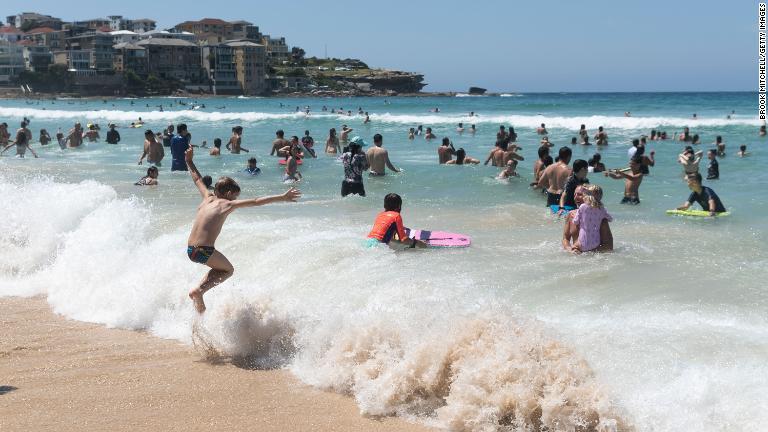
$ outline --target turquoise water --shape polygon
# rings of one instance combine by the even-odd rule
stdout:
[[[226,355],[248,355],[261,365],[287,367],[308,384],[354,395],[364,413],[403,415],[452,429],[486,430],[503,424],[524,427],[526,412],[540,406],[543,424],[573,425],[596,416],[604,430],[757,430],[767,418],[768,300],[761,272],[766,263],[765,138],[758,136],[756,93],[627,93],[619,94],[521,94],[490,97],[270,99],[182,99],[1,101],[0,118],[14,128],[27,115],[36,138],[39,128],[68,130],[74,122],[127,125],[141,116],[156,133],[169,123],[187,122],[196,144],[219,137],[226,143],[232,126],[244,126],[243,144],[251,153],[214,158],[196,151],[196,161],[203,174],[236,176],[246,197],[285,191],[276,159],[267,156],[276,129],[300,136],[309,129],[321,150],[329,128],[347,124],[368,141],[379,132],[401,174],[365,180],[368,197],[339,197],[342,168],[336,158],[320,155],[303,163],[302,202],[240,211],[230,218],[217,245],[236,266],[235,276],[206,296],[210,311],[197,329],[186,293],[204,273],[184,257],[185,242],[199,197],[186,173],[170,173],[168,154],[156,189],[132,186],[146,169],[138,165],[144,129],[121,128],[122,142],[118,147],[97,143],[69,151],[33,144],[41,159],[0,158],[6,229],[0,236],[0,246],[16,259],[0,263],[0,295],[47,295],[53,310],[76,319],[138,329],[189,342],[200,337]],[[593,136],[598,126],[605,126],[611,144],[599,150],[607,167],[625,167],[630,140],[655,128],[674,136],[686,126],[703,138],[699,149],[711,149],[716,135],[723,136],[728,155],[720,160],[720,180],[708,182],[733,215],[715,221],[667,217],[663,211],[680,205],[689,194],[676,160],[684,145],[671,140],[648,143],[658,161],[640,188],[641,206],[620,206],[624,183],[591,173],[590,180],[604,187],[606,208],[614,217],[615,254],[574,256],[561,251],[562,221],[546,214],[541,195],[529,189],[539,138],[534,129],[545,122],[556,147],[567,145],[583,123]],[[468,234],[474,239],[472,248],[408,253],[362,248],[361,243],[389,191],[403,195],[406,226]],[[517,169],[522,178],[499,182],[495,167],[437,165],[436,142],[407,139],[407,129],[421,124],[482,160],[492,147],[499,124],[515,127],[525,160]],[[256,156],[263,173],[255,178],[238,175],[249,156]],[[598,149],[576,145],[573,157],[587,159]],[[457,122],[477,125],[476,135],[455,132]],[[354,111],[351,117],[321,112],[321,106]],[[745,159],[734,156],[742,143],[752,154]],[[371,124],[356,114],[359,106],[371,114]],[[294,112],[310,105],[311,115]]]

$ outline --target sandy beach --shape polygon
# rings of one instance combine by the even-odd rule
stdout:
[[[353,398],[316,390],[300,383],[289,372],[281,370],[267,371],[241,369],[230,364],[213,365],[202,361],[192,348],[175,341],[160,339],[141,332],[106,328],[102,326],[68,320],[51,312],[44,298],[0,298],[2,333],[0,337],[0,431],[103,431],[252,430],[267,431],[308,430],[361,431],[423,431],[428,429],[396,418],[372,419],[361,416]]]

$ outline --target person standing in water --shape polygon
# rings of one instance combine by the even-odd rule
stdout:
[[[234,268],[227,258],[215,248],[215,242],[221,231],[224,223],[229,215],[234,211],[240,208],[259,206],[277,202],[295,202],[301,196],[301,192],[295,188],[291,188],[283,194],[250,199],[237,200],[240,194],[240,188],[236,181],[229,177],[221,177],[214,186],[214,192],[210,193],[193,161],[193,148],[189,147],[184,154],[184,158],[193,181],[201,196],[202,201],[198,208],[188,240],[187,253],[189,259],[194,262],[208,266],[210,269],[199,284],[189,292],[189,296],[192,301],[197,312],[201,314],[205,312],[206,308],[203,296],[207,291],[223,282],[233,275]]]
[[[572,150],[568,147],[560,147],[558,155],[557,162],[545,168],[541,174],[537,186],[547,191],[547,201],[546,206],[550,208],[554,205],[560,207],[560,200],[567,180],[571,173],[569,165],[572,154]]]
[[[341,152],[341,149],[338,136],[337,136],[335,128],[331,128],[329,131],[329,135],[326,141],[326,145],[325,152],[328,154],[336,154]]]
[[[147,157],[147,161],[148,163],[159,167],[164,156],[164,146],[156,140],[156,137],[152,130],[147,130],[145,133],[144,150],[138,162],[138,166],[142,164],[145,157]]]
[[[1,154],[11,147],[15,145],[17,151],[16,155],[20,158],[24,157],[28,148],[35,158],[39,157],[31,147],[29,143],[29,137],[32,133],[27,129],[27,125],[25,121],[22,121],[20,125],[20,129],[17,130],[15,142],[9,143],[0,153]]]
[[[373,138],[374,146],[369,149],[366,153],[366,158],[368,162],[370,171],[369,172],[369,176],[382,176],[386,175],[385,166],[396,173],[401,171],[393,165],[390,160],[388,155],[388,151],[382,147],[383,145],[383,135],[376,133]]]
[[[120,142],[121,138],[119,133],[116,129],[116,125],[114,124],[110,124],[109,129],[106,135],[106,142],[110,144],[117,144]]]
[[[189,143],[189,135],[186,124],[182,123],[176,126],[177,134],[173,136],[171,143],[171,150],[172,158],[171,171],[186,171],[188,168],[185,162],[185,155],[187,150],[191,147]]]
[[[356,194],[362,196],[366,196],[362,176],[364,171],[369,168],[366,156],[361,150],[365,143],[363,139],[359,137],[354,137],[348,147],[348,151],[342,155],[342,161],[344,169],[344,177],[341,187],[341,195],[344,197],[350,194]]]
[[[450,141],[448,137],[444,137],[442,140],[442,144],[437,149],[439,160],[439,164],[444,164],[452,160],[452,156],[457,153],[453,145]]]

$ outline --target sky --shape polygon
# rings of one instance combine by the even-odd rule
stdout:
[[[472,85],[499,92],[757,91],[757,2],[752,0],[722,1],[707,0],[551,1],[356,0],[266,2],[255,0],[219,0],[212,2],[137,0],[119,3],[101,0],[47,0],[20,2],[5,0],[0,8],[3,17],[23,11],[33,11],[69,20],[121,15],[127,18],[153,18],[161,29],[204,17],[249,21],[259,26],[262,33],[285,37],[289,45],[303,47],[309,56],[329,57],[359,58],[371,66],[417,72],[425,75],[426,91],[465,91]]]

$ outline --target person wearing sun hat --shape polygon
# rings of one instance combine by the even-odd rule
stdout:
[[[363,183],[363,173],[368,169],[369,165],[365,154],[361,149],[368,144],[359,136],[355,136],[350,141],[341,158],[344,166],[344,177],[341,187],[341,193],[342,197],[351,194],[356,194],[361,196],[365,196],[365,191]]]

